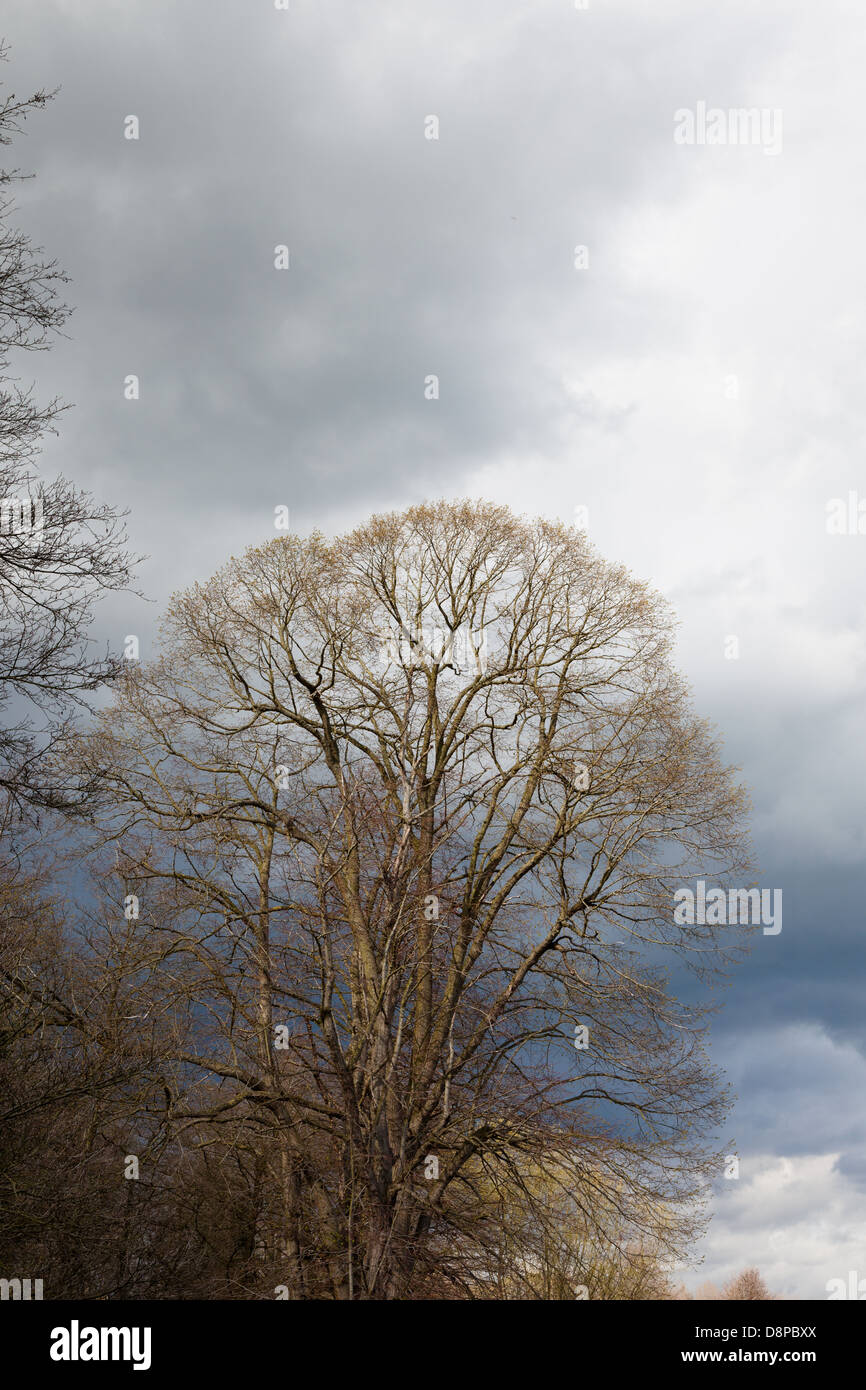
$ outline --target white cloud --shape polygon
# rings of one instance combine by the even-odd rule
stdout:
[[[769,1154],[751,1156],[748,1174],[728,1185],[732,1190],[728,1200],[718,1203],[706,1245],[706,1260],[699,1270],[678,1275],[692,1292],[707,1280],[719,1287],[744,1268],[756,1266],[773,1292],[783,1297],[814,1300],[827,1299],[827,1281],[836,1278],[848,1279],[850,1269],[866,1279],[866,1214],[862,1192],[837,1170],[838,1153],[791,1157]]]

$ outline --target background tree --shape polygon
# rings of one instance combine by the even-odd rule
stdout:
[[[704,1141],[725,1112],[724,1093],[702,1050],[700,1013],[670,997],[664,970],[674,959],[712,975],[740,944],[740,929],[674,923],[672,891],[694,875],[735,884],[748,869],[743,795],[670,663],[671,618],[663,602],[565,526],[523,521],[489,503],[428,504],[378,518],[336,542],[288,537],[251,551],[171,604],[162,659],[123,676],[114,707],[76,748],[67,770],[101,786],[97,827],[119,850],[122,875],[160,916],[143,922],[159,992],[184,998],[191,1024],[176,1062],[167,1122],[207,1145],[215,1126],[259,1159],[258,1265],[295,1296],[394,1298],[445,1288],[462,1297],[501,1245],[490,1189],[503,1193],[536,1244],[554,1233],[557,1207],[527,1171],[561,1184],[567,1171],[586,1232],[602,1241],[608,1211],[618,1209],[620,1228],[669,1258],[690,1238],[716,1157]]]
[[[64,326],[69,312],[60,296],[67,278],[13,222],[12,185],[23,176],[16,168],[0,170],[0,1069],[3,1097],[0,1109],[0,1247],[5,1268],[19,1264],[35,1278],[61,1271],[73,1288],[110,1288],[130,1282],[111,1265],[120,1257],[106,1246],[106,1223],[128,1208],[129,1191],[118,1184],[110,1134],[119,1097],[142,1070],[134,1039],[127,1040],[103,1007],[105,997],[118,999],[117,982],[106,997],[86,955],[76,957],[75,915],[58,889],[63,857],[48,808],[69,807],[64,787],[47,777],[47,753],[62,742],[70,712],[118,669],[113,657],[94,658],[87,635],[94,601],[101,593],[126,586],[131,568],[118,515],[60,477],[43,485],[35,468],[42,440],[63,409],[57,399],[41,404],[15,374],[21,355],[44,351]],[[52,95],[43,91],[21,100],[11,93],[0,98],[0,144],[8,146],[33,111],[43,108]],[[31,836],[24,813],[39,809],[40,831]]]
[[[772,1294],[756,1268],[748,1268],[732,1278],[721,1289],[712,1282],[706,1282],[699,1287],[694,1296],[697,1301],[743,1300],[771,1300],[777,1297]]]
[[[734,1277],[724,1285],[721,1297],[727,1300],[737,1300],[762,1301],[771,1300],[775,1297],[769,1290],[757,1268],[750,1267]]]
[[[10,186],[24,176],[15,168],[0,170],[0,716],[0,787],[20,805],[36,802],[64,805],[63,788],[46,786],[39,753],[62,728],[64,714],[118,672],[117,659],[92,653],[89,634],[93,603],[100,594],[128,586],[132,560],[125,548],[124,526],[118,513],[61,477],[41,484],[34,465],[45,433],[53,430],[62,405],[56,400],[39,405],[32,386],[23,386],[14,374],[13,357],[46,350],[70,313],[60,296],[67,279],[54,260],[46,260],[27,234],[10,223],[15,208]],[[41,91],[21,100],[13,92],[0,99],[0,144],[8,146],[33,111],[43,108],[54,94]],[[6,48],[0,45],[0,60],[6,60]]]
[[[226,1146],[215,1128],[205,1137],[200,1151],[184,1145],[182,1131],[164,1124],[167,1090],[164,1059],[181,1051],[183,1011],[159,996],[148,968],[150,947],[126,916],[123,890],[111,879],[93,882],[77,906],[62,897],[63,857],[56,846],[44,847],[42,874],[4,862],[0,878],[0,1269],[43,1281],[45,1298],[215,1298],[244,1296],[252,1288],[254,1180],[260,1158]]]
[[[666,1269],[670,1226],[678,1224],[677,1214],[665,1208],[646,1211],[637,1225],[628,1225],[626,1212],[634,1206],[634,1194],[612,1193],[604,1174],[589,1174],[583,1154],[577,1163],[522,1173],[520,1181],[490,1193],[496,1205],[497,1242],[486,1265],[475,1268],[475,1298],[562,1300],[661,1300],[675,1296]],[[543,1212],[546,1220],[538,1222],[538,1212]]]

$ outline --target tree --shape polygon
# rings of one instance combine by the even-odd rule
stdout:
[[[771,1300],[776,1297],[768,1289],[763,1279],[756,1268],[748,1268],[730,1279],[721,1289],[711,1282],[706,1282],[699,1287],[694,1296],[697,1301],[746,1300]]]
[[[164,1122],[167,1088],[164,1058],[180,1050],[178,1011],[156,991],[148,963],[152,950],[124,913],[124,900],[111,898],[112,880],[95,879],[77,907],[61,895],[65,866],[58,844],[44,845],[41,868],[0,861],[0,1266],[42,1279],[45,1298],[173,1298],[237,1296],[252,1250],[255,1184],[258,1158],[226,1145],[215,1127],[208,1131],[202,1152],[190,1151]]]
[[[604,1238],[604,1213],[617,1209],[621,1229],[671,1257],[695,1231],[698,1206],[719,1160],[705,1140],[725,1112],[725,1095],[702,1050],[700,1012],[671,998],[664,970],[675,958],[709,977],[742,945],[742,929],[674,921],[673,889],[696,874],[734,883],[748,868],[743,793],[670,663],[671,619],[665,604],[620,568],[604,563],[576,531],[547,521],[529,523],[490,503],[435,503],[376,518],[342,539],[284,537],[248,553],[171,603],[162,658],[122,675],[114,705],[73,749],[66,769],[98,788],[93,825],[114,846],[127,889],[138,895],[157,988],[183,996],[190,1024],[176,1070],[169,1122],[201,1137],[217,1127],[260,1157],[259,1268],[296,1297],[476,1296],[478,1269],[495,1259],[501,1237],[491,1190],[519,1207],[536,1243],[556,1233],[557,1205],[527,1172],[564,1186],[588,1233]]]
[[[10,225],[15,203],[8,189],[23,176],[17,169],[0,170],[0,707],[8,717],[0,732],[0,788],[19,805],[41,803],[64,805],[63,788],[45,785],[40,751],[61,733],[65,713],[118,672],[117,658],[91,654],[88,634],[94,600],[102,594],[128,586],[133,560],[125,549],[124,525],[119,514],[61,477],[42,485],[34,468],[44,434],[53,430],[62,406],[58,400],[39,405],[32,391],[12,375],[12,356],[45,350],[65,324],[69,311],[59,296],[68,277],[24,233]],[[32,111],[43,108],[54,94],[41,91],[21,101],[12,92],[0,101],[0,144],[8,146]],[[6,60],[6,49],[0,44],[0,60]]]
[[[629,1224],[627,1212],[635,1207],[634,1194],[612,1190],[603,1173],[588,1173],[584,1156],[579,1162],[545,1166],[524,1165],[519,1181],[491,1189],[498,1238],[485,1265],[475,1269],[478,1283],[475,1298],[569,1300],[662,1300],[675,1295],[666,1270],[671,1228],[679,1223],[673,1211],[654,1208],[641,1212],[642,1221]]]
[[[743,1301],[763,1301],[772,1300],[774,1296],[767,1287],[757,1268],[751,1267],[746,1269],[726,1283],[723,1287],[721,1297],[726,1300]]]
[[[722,1298],[722,1294],[718,1287],[710,1281],[706,1281],[697,1288],[694,1297],[696,1301],[717,1301]]]

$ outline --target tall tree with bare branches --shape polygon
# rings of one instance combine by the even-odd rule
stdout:
[[[504,1212],[526,1246],[524,1269],[561,1237],[564,1199],[586,1250],[618,1233],[665,1258],[690,1238],[715,1157],[706,1137],[725,1113],[725,1092],[702,1050],[700,1013],[670,997],[665,973],[675,959],[711,976],[742,946],[742,929],[675,922],[673,891],[695,875],[736,884],[749,867],[744,795],[670,662],[672,620],[664,601],[594,552],[583,535],[551,521],[526,522],[492,503],[437,503],[379,517],[340,539],[284,537],[251,551],[171,603],[162,658],[125,674],[114,706],[75,751],[75,771],[100,788],[93,821],[114,847],[127,890],[139,897],[154,977],[185,993],[190,1024],[173,1074],[170,1122],[191,1137],[219,1126],[262,1152],[258,1268],[290,1297],[477,1296],[480,1274],[501,1256]]]

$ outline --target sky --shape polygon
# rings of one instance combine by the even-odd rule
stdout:
[[[865,540],[856,527],[860,495],[866,500],[864,354],[866,331],[866,106],[862,93],[866,32],[857,0],[728,0],[629,0],[471,0],[360,5],[336,0],[55,0],[5,0],[6,80],[15,92],[62,88],[14,147],[14,162],[38,175],[19,190],[19,222],[71,276],[69,337],[33,362],[39,394],[74,401],[42,463],[128,512],[144,599],[117,595],[100,607],[94,636],[116,646],[135,633],[147,659],[166,598],[274,532],[274,508],[288,505],[294,530],[334,532],[428,497],[482,496],[528,514],[584,522],[599,551],[665,593],[680,618],[676,659],[752,792],[760,885],[784,892],[783,931],[758,937],[712,1028],[712,1055],[739,1096],[726,1133],[740,1160],[739,1178],[719,1181],[701,1267],[683,1274],[688,1288],[755,1264],[780,1295],[824,1300],[829,1279],[866,1278],[866,1015],[863,1011]],[[853,495],[854,528],[828,532],[833,501]]]

